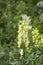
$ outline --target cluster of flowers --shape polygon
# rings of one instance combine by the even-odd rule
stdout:
[[[38,29],[36,28],[34,29],[33,27],[32,34],[32,39],[35,46],[36,47],[40,48],[41,47],[43,46],[43,38],[40,34]]]
[[[24,44],[26,48],[27,48],[30,42],[28,38],[28,31],[33,27],[30,25],[30,21],[31,21],[29,16],[23,15],[22,16],[23,21],[22,19],[19,24],[18,37],[18,48],[20,48],[22,44]],[[22,55],[23,51],[23,48],[22,50],[22,54],[20,50],[20,53],[22,56],[23,54]]]

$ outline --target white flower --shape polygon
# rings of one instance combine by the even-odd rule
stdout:
[[[29,26],[29,31],[32,27],[33,26]]]
[[[23,53],[23,49],[20,49],[20,54],[22,57]]]

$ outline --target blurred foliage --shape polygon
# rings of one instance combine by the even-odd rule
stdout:
[[[43,0],[0,0],[0,65],[43,65]]]

